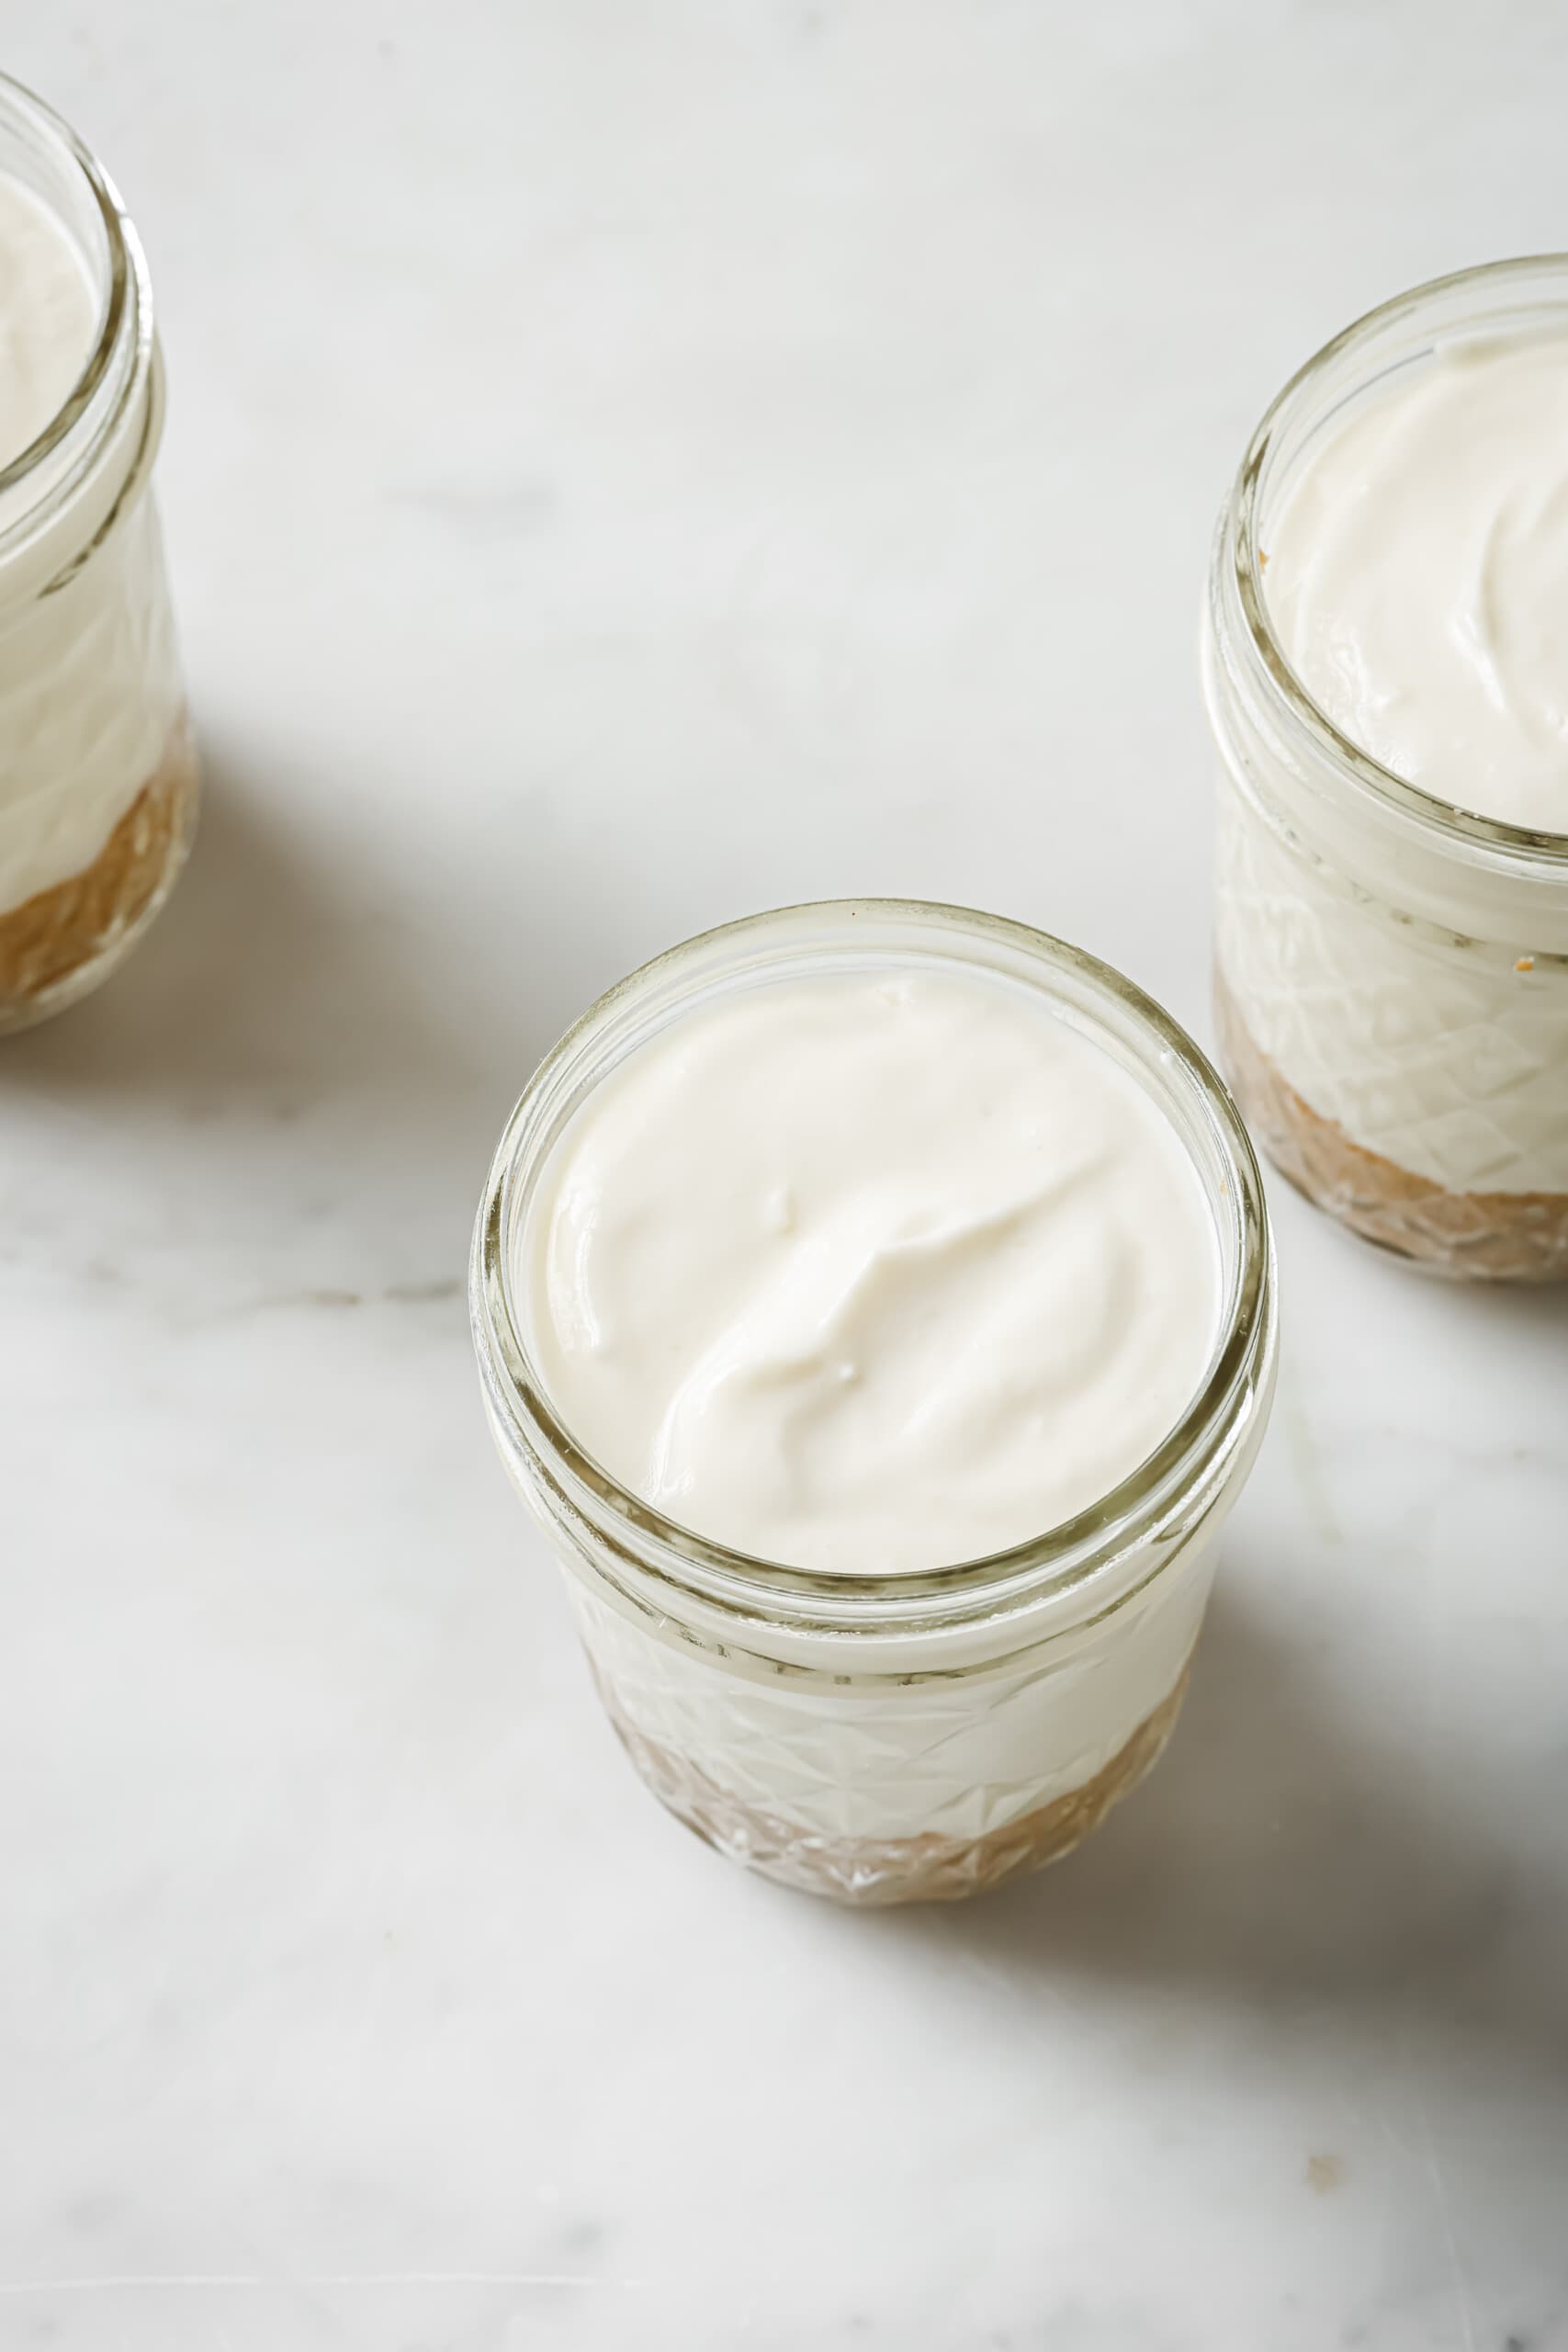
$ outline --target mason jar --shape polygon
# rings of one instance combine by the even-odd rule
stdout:
[[[660,957],[601,998],[547,1058],[525,1089],[497,1148],[477,1224],[470,1277],[471,1318],[485,1406],[503,1464],[559,1560],[583,1648],[609,1719],[644,1781],[677,1816],[727,1855],[795,1887],[858,1905],[965,1896],[1068,1852],[1152,1767],[1175,1724],[1211,1586],[1216,1535],[1255,1459],[1270,1402],[1276,1347],[1270,1241],[1258,1168],[1233,1103],[1207,1061],[1158,1005],[1105,965],[1025,926],[942,906],[860,900],[784,910],[706,933]],[[516,1263],[522,1226],[555,1141],[588,1097],[637,1048],[688,1011],[771,980],[916,967],[994,978],[1031,991],[1131,1073],[1185,1148],[1209,1205],[1220,1272],[1213,1351],[1190,1408],[1154,1453],[1091,1509],[1002,1553],[924,1573],[813,1573],[736,1553],[681,1527],[622,1486],[573,1441],[540,1380],[517,1295]]]
[[[1271,528],[1325,430],[1398,372],[1426,368],[1455,340],[1568,327],[1568,256],[1555,255],[1477,267],[1414,289],[1373,311],[1328,345],[1280,391],[1252,438],[1217,528],[1203,626],[1201,673],[1220,759],[1214,982],[1220,1059],[1251,1128],[1282,1172],[1308,1197],[1355,1232],[1435,1272],[1514,1281],[1568,1277],[1568,834],[1530,831],[1454,808],[1386,769],[1337,730],[1295,674],[1272,628],[1264,580]]]
[[[38,199],[82,260],[96,301],[96,333],[73,389],[35,438],[0,471],[0,1031],[23,1027],[67,1006],[102,980],[141,935],[167,895],[187,852],[197,804],[197,769],[188,728],[151,480],[164,406],[146,260],[116,192],[93,155],[51,110],[14,83],[0,77],[0,172]]]

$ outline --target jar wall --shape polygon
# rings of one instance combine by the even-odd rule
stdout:
[[[1214,989],[1220,1060],[1256,1138],[1303,1193],[1355,1231],[1438,1272],[1543,1280],[1568,1275],[1568,966],[1503,943],[1458,938],[1378,899],[1320,858],[1292,847],[1229,776],[1221,779],[1217,821]]]
[[[1151,1768],[1176,1722],[1212,1579],[1215,1538],[1254,1462],[1271,1406],[1276,1345],[1272,1252],[1258,1168],[1234,1105],[1190,1040],[1124,978],[1061,943],[986,914],[897,901],[862,900],[781,910],[701,936],[634,974],[593,1006],[534,1074],[500,1141],[475,1227],[469,1300],[481,1394],[502,1464],[560,1563],[590,1667],[613,1724],[644,1780],[672,1812],[727,1855],[789,1884],[845,1902],[874,1905],[967,1896],[1068,1852]],[[555,1415],[513,1304],[514,1240],[556,1137],[588,1092],[679,1007],[784,969],[840,967],[942,962],[998,970],[1049,996],[1145,1084],[1190,1152],[1212,1212],[1220,1280],[1212,1360],[1187,1412],[1156,1451],[1092,1509],[1011,1551],[919,1573],[806,1569],[749,1558],[673,1524],[582,1453]]]
[[[107,976],[154,917],[182,865],[195,825],[198,774],[186,716],[157,514],[145,488],[61,583],[0,616],[0,1029],[25,1026],[68,1005]]]
[[[789,1668],[732,1644],[721,1647],[672,1620],[636,1609],[604,1582],[569,1573],[568,1587],[581,1638],[605,1711],[643,1780],[674,1814],[720,1850],[784,1883],[850,1903],[883,1905],[974,1894],[1067,1853],[1152,1767],[1175,1724],[1213,1577],[1213,1551],[1201,1536],[1141,1595],[1107,1620],[982,1664],[913,1677]]]
[[[68,269],[73,254],[97,308],[96,330],[70,397],[0,471],[0,1032],[26,1026],[68,1006],[114,970],[159,910],[184,861],[194,827],[198,787],[151,479],[163,427],[164,386],[147,267],[132,226],[96,159],[44,104],[0,75],[0,169],[51,222]],[[34,323],[46,354],[51,309],[12,322],[21,350]]]
[[[1435,1273],[1519,1282],[1568,1279],[1568,836],[1540,836],[1454,808],[1385,771],[1341,736],[1303,687],[1273,634],[1264,583],[1269,526],[1324,430],[1395,372],[1426,367],[1454,337],[1529,329],[1568,317],[1568,265],[1552,258],[1477,270],[1401,297],[1343,334],[1293,379],[1254,435],[1216,536],[1201,652],[1206,701],[1222,763],[1218,794],[1214,974],[1219,1060],[1256,1138],[1298,1189],[1351,1230]]]

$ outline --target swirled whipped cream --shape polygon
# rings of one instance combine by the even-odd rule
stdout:
[[[1461,808],[1534,830],[1568,833],[1568,334],[1545,332],[1455,343],[1427,363],[1400,369],[1334,423],[1308,452],[1269,536],[1265,588],[1270,616],[1285,652],[1308,691],[1346,736],[1395,774]]]
[[[635,1050],[585,1098],[551,1149],[520,1233],[513,1281],[545,1389],[570,1437],[618,1481],[687,1529],[740,1551],[810,1569],[891,1573],[963,1562],[1040,1534],[1103,1497],[1158,1446],[1196,1396],[1214,1345],[1219,1292],[1217,1238],[1200,1177],[1180,1137],[1138,1080],[1041,998],[998,978],[913,967],[767,981],[686,1012]]]

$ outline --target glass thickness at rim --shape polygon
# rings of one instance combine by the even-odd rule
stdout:
[[[1270,403],[1244,453],[1232,494],[1232,582],[1244,616],[1247,639],[1292,716],[1352,786],[1433,831],[1499,854],[1506,861],[1568,867],[1568,833],[1542,832],[1488,818],[1446,801],[1385,767],[1342,732],[1310,694],[1275,635],[1265,592],[1259,539],[1261,494],[1281,439],[1310,408],[1314,393],[1334,372],[1362,356],[1371,364],[1363,382],[1343,384],[1330,412],[1386,372],[1376,363],[1379,345],[1434,313],[1429,346],[1457,333],[1518,328],[1525,311],[1555,313],[1568,334],[1568,252],[1521,256],[1476,266],[1424,282],[1374,307],[1326,343],[1296,371]],[[1389,355],[1386,373],[1422,356],[1419,348]],[[1498,308],[1487,308],[1493,294],[1502,299]]]
[[[0,122],[18,130],[51,153],[57,165],[79,176],[90,197],[106,242],[108,284],[96,337],[74,385],[57,412],[38,435],[0,471],[0,496],[16,488],[61,447],[93,403],[108,375],[128,321],[139,341],[150,338],[148,291],[140,249],[118,193],[95,155],[60,115],[23,84],[0,72]]]
[[[492,1164],[476,1228],[469,1295],[477,1341],[498,1363],[509,1410],[521,1420],[523,1440],[558,1486],[558,1464],[630,1532],[653,1539],[671,1564],[717,1574],[755,1598],[766,1592],[872,1600],[960,1594],[981,1589],[1001,1599],[1022,1579],[1036,1596],[1042,1571],[1061,1564],[1049,1589],[1067,1589],[1155,1531],[1176,1499],[1227,1457],[1272,1329],[1269,1227],[1257,1161],[1227,1090],[1193,1042],[1151,998],[1111,967],[1051,935],[1000,917],[934,902],[858,899],[774,909],[696,935],[640,967],[595,1001],[539,1065],[507,1124]],[[1095,1506],[1006,1550],[934,1570],[897,1576],[814,1572],[734,1551],[664,1517],[579,1448],[557,1416],[532,1363],[511,1292],[513,1246],[532,1177],[602,1071],[699,998],[702,987],[766,982],[797,968],[845,968],[876,955],[888,961],[956,961],[1031,985],[1126,1067],[1154,1069],[1203,1131],[1222,1172],[1218,1185],[1200,1164],[1206,1192],[1220,1194],[1233,1229],[1218,1241],[1232,1269],[1221,1300],[1215,1351],[1190,1408],[1159,1447]]]

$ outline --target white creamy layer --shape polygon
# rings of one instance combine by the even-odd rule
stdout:
[[[1039,1534],[1097,1500],[1146,1458],[1193,1400],[1213,1348],[1218,1304],[1217,1239],[1197,1172],[1170,1125],[1133,1078],[1034,996],[976,976],[913,969],[775,980],[687,1013],[631,1054],[578,1110],[542,1170],[520,1239],[517,1285],[546,1387],[567,1430],[611,1475],[679,1522],[733,1548],[805,1567],[891,1573],[961,1562]]]
[[[88,867],[158,764],[181,708],[182,691],[155,515],[145,492],[85,562],[44,594],[14,590],[0,559],[0,915]],[[75,385],[97,332],[97,302],[85,265],[62,226],[20,182],[0,174],[0,466],[17,458],[46,426]]]
[[[0,173],[0,469],[12,463],[53,420],[78,381],[93,348],[98,326],[98,301],[85,264],[73,242],[39,197],[14,176]]]
[[[183,706],[183,689],[155,509],[144,492],[133,513],[124,517],[82,569],[54,593],[7,610],[0,567],[0,914],[90,866],[118,821],[159,764]]]
[[[662,1629],[659,1612],[637,1611],[572,1576],[567,1580],[581,1634],[612,1705],[637,1732],[744,1806],[795,1826],[807,1838],[889,1840],[930,1835],[959,1840],[983,1837],[1083,1787],[1100,1774],[1173,1691],[1196,1642],[1213,1576],[1213,1525],[1145,1592],[1102,1621],[962,1676],[829,1681],[826,1674],[778,1675],[758,1660],[716,1654]]]
[[[1215,932],[1216,961],[1254,1042],[1303,1102],[1366,1149],[1450,1192],[1568,1194],[1568,973],[1502,942],[1470,943],[1394,916],[1339,875],[1291,853],[1237,790],[1226,785],[1218,809]]]
[[[1269,527],[1265,586],[1271,619],[1290,661],[1314,697],[1348,738],[1397,775],[1459,808],[1535,830],[1568,832],[1568,333],[1541,334],[1456,344],[1432,361],[1401,370],[1323,434]]]

